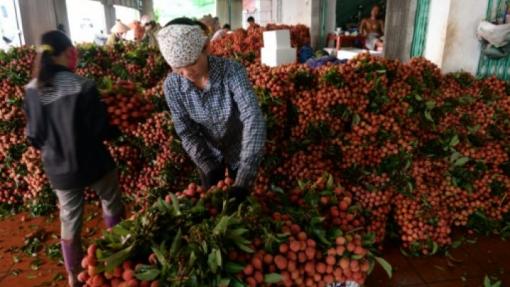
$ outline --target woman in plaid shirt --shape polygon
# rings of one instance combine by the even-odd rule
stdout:
[[[172,119],[177,133],[181,139],[183,147],[197,166],[201,177],[203,187],[207,189],[225,177],[225,170],[229,169],[229,175],[235,180],[231,195],[241,202],[249,193],[249,189],[256,176],[258,166],[262,157],[266,138],[266,128],[265,121],[245,69],[240,63],[230,60],[207,55],[208,40],[200,23],[187,18],[178,18],[168,23],[158,34],[158,40],[162,54],[173,70],[168,76],[164,84],[165,97],[172,115]]]

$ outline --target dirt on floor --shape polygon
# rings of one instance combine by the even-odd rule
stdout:
[[[394,268],[393,276],[390,280],[381,267],[377,267],[367,281],[366,287],[479,287],[484,286],[484,277],[489,274],[492,283],[501,281],[501,287],[510,286],[510,242],[502,240],[496,237],[489,237],[467,242],[457,249],[450,250],[447,256],[434,256],[415,258],[403,256],[397,244],[389,244],[385,247],[383,256]],[[0,221],[0,287],[66,286],[65,270],[61,260],[59,240],[60,228],[58,212],[48,217],[31,217],[25,213],[16,214]],[[105,227],[102,221],[101,210],[97,204],[88,204],[85,209],[83,235],[84,245],[100,235]]]
[[[22,213],[12,216],[0,221],[0,286],[12,287],[51,286],[66,286],[65,271],[62,261],[59,241],[60,227],[58,213],[54,212],[50,217],[32,217],[26,213]],[[105,228],[102,221],[101,210],[98,206],[91,204],[85,207],[83,234],[84,245],[101,234],[101,229]]]

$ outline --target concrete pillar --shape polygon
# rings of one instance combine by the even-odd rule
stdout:
[[[39,44],[40,37],[44,33],[51,30],[55,30],[57,26],[57,20],[55,8],[53,0],[40,0],[36,1],[28,0],[19,0],[20,13],[24,36],[25,44],[30,45],[35,45]]]
[[[282,21],[282,0],[272,0],[272,22],[275,23],[281,23]]]
[[[61,23],[64,27],[65,32],[69,35],[70,35],[70,25],[69,25],[67,9],[66,0],[53,0],[54,5],[55,9],[55,13],[57,25]]]
[[[387,0],[387,4],[385,23],[385,49],[384,53],[386,58],[396,59],[403,61],[409,61],[412,44],[416,11],[417,3],[418,0]]]
[[[321,42],[320,44],[321,38],[320,38],[322,19],[322,13],[321,6],[323,1],[328,1],[326,0],[311,0],[310,15],[311,18],[309,28],[310,26],[311,39],[311,43],[312,47],[316,48],[316,49],[321,47]]]
[[[114,6],[111,4],[104,3],[104,9],[106,28],[106,33],[109,34],[111,29],[115,24],[116,20],[116,15]]]
[[[242,0],[231,0],[231,20],[230,24],[232,29],[242,28]],[[216,14],[220,21],[221,26],[222,25],[229,22],[228,0],[216,0]]]
[[[141,14],[144,15],[148,15],[152,20],[154,17],[154,13],[153,0],[146,0],[142,1],[142,9]]]
[[[327,11],[326,30],[326,35],[327,37],[327,33],[333,33],[336,29],[336,10],[337,0],[327,0]]]

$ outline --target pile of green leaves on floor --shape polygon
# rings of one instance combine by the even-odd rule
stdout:
[[[232,247],[245,252],[253,252],[248,238],[257,233],[257,226],[255,222],[246,221],[249,212],[254,212],[254,208],[246,208],[241,206],[238,210],[229,210],[229,203],[224,192],[218,191],[197,202],[186,198],[178,199],[172,195],[171,204],[161,199],[148,210],[133,220],[124,221],[105,234],[103,238],[97,242],[97,253],[98,261],[105,261],[104,271],[110,272],[127,260],[138,262],[147,262],[147,255],[153,253],[156,257],[158,263],[151,265],[140,265],[137,269],[137,278],[141,280],[151,280],[162,279],[168,283],[172,282],[176,286],[213,286],[226,285],[230,282],[237,281],[234,275],[244,268],[224,257]],[[223,211],[216,216],[209,216],[208,210],[214,207]]]

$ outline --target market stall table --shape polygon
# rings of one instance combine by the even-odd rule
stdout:
[[[364,46],[365,38],[365,37],[358,35],[354,36],[350,35],[338,35],[330,33],[329,35],[328,33],[328,43],[334,40],[336,49],[339,50],[343,47],[347,47]]]
[[[348,60],[352,59],[358,55],[362,53],[369,53],[373,56],[380,57],[384,56],[382,51],[374,51],[365,49],[351,48],[343,48],[338,50],[337,51],[337,58],[341,60]]]

